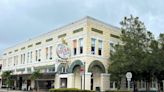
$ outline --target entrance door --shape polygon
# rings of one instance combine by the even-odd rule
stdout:
[[[18,83],[19,87],[19,90],[23,89],[22,88],[22,84],[23,80],[22,77],[19,77],[19,85]]]
[[[27,90],[30,90],[31,88],[30,89],[31,85],[31,80],[27,80]]]
[[[60,88],[67,88],[67,78],[61,78],[60,81]]]
[[[91,90],[93,90],[93,74],[92,72],[91,79]]]

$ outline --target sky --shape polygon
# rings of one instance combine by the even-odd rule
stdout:
[[[18,43],[25,41],[29,39],[48,32],[52,30],[80,19],[85,17],[86,16],[90,16],[102,21],[103,21],[109,24],[120,27],[120,21],[124,18],[122,17],[133,15],[133,16],[137,16],[141,19],[140,20],[144,22],[147,29],[153,33],[156,37],[161,33],[164,33],[164,0],[0,0],[0,53],[6,48],[10,47]]]

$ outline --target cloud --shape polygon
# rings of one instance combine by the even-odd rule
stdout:
[[[139,16],[141,20],[145,23],[146,27],[151,31],[157,36],[158,34],[163,32],[164,28],[162,25],[164,22],[163,17],[164,19],[164,10],[163,8],[164,4],[163,0],[150,0],[152,1],[146,0],[45,0],[0,0],[0,44],[2,45],[0,49],[2,49],[22,41],[46,32],[50,31],[50,29],[58,27],[79,19],[83,17],[88,15],[96,18],[108,23],[116,26],[120,26],[119,23],[123,18],[125,16],[130,16],[128,15],[132,14],[135,16]]]

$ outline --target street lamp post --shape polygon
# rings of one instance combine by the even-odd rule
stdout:
[[[85,61],[84,63],[84,91],[85,89]]]

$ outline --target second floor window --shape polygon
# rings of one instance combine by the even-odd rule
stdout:
[[[21,64],[25,64],[25,54],[21,54]]]
[[[32,62],[33,54],[31,50],[30,55],[30,62]]]
[[[4,59],[3,62],[3,66],[6,67],[7,66],[7,62],[6,61],[8,60]]]
[[[35,54],[36,52],[36,56],[35,60],[40,62],[41,60],[41,49],[40,49],[36,50]]]
[[[51,45],[50,48],[50,55],[49,59],[52,59],[52,51],[53,47]]]
[[[8,66],[12,66],[13,64],[12,57],[9,57],[8,60]]]
[[[17,65],[18,65],[18,55],[14,56],[14,66]]]
[[[30,52],[28,52],[27,55],[27,63],[31,62],[30,61]]]
[[[51,47],[46,47],[46,59],[52,59],[52,56],[53,52],[52,54],[53,46],[49,46]]]
[[[82,54],[83,52],[83,38],[80,38],[79,41],[79,53]]]
[[[110,50],[110,53],[113,53],[114,51],[114,43],[112,42],[109,43],[110,47],[109,46]]]
[[[76,55],[77,53],[77,40],[73,40],[73,55]]]
[[[102,55],[102,40],[99,40],[99,41],[98,45],[99,43],[98,51],[98,55]]]
[[[96,42],[95,44],[96,40],[97,39],[91,38],[91,54],[95,54],[95,48]]]
[[[31,63],[32,61],[32,51],[31,51],[27,53],[27,63]]]
[[[36,56],[35,61],[38,61],[38,50],[35,51],[36,55],[35,53]]]

